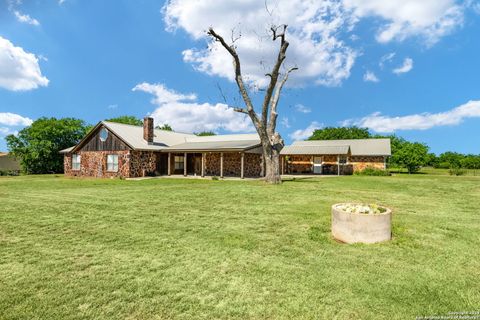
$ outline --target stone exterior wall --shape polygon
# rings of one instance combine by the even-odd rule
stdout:
[[[241,177],[241,153],[237,152],[224,152],[223,169],[224,176],[228,176]],[[244,177],[260,177],[261,173],[261,155],[252,153],[244,153]],[[220,169],[221,153],[206,153],[205,172],[206,175],[215,176],[220,176]]]
[[[285,161],[285,172],[289,174],[312,173],[312,169],[313,165],[312,160],[312,156],[310,155],[290,155],[292,156],[288,156],[288,161]]]
[[[152,151],[130,151],[130,173],[129,177],[136,177],[151,176],[156,174],[157,164],[157,153]]]
[[[372,168],[384,170],[386,169],[385,164],[385,158],[382,156],[353,156],[349,157],[349,162],[353,167],[353,171],[361,171],[368,167],[372,167]]]
[[[107,178],[114,177],[130,177],[130,151],[81,151],[76,154],[81,154],[81,159],[80,170],[72,170],[72,154],[64,154],[64,171],[66,176],[91,177]],[[118,155],[118,172],[113,172],[107,171],[107,155],[111,154],[115,154]]]

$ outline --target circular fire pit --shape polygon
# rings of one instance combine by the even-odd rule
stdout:
[[[344,203],[340,204],[336,204],[332,206],[332,234],[334,238],[342,242],[349,243],[374,243],[391,240],[391,229],[392,213],[390,209],[381,206],[349,203]]]

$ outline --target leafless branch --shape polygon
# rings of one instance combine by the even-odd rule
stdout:
[[[216,33],[213,28],[209,28],[207,34],[214,38],[216,41],[220,42],[223,47],[229,52],[233,59],[234,66],[235,72],[235,79],[243,99],[246,105],[248,113],[258,131],[261,130],[262,124],[258,118],[257,114],[255,113],[254,108],[246,88],[244,84],[242,75],[241,71],[240,60],[238,55],[233,45],[228,45],[223,38],[223,37]]]
[[[289,75],[292,71],[298,70],[298,67],[293,67],[288,70],[287,71],[282,79],[278,84],[276,87],[275,93],[272,98],[270,110],[270,117],[268,125],[268,129],[267,129],[269,136],[273,136],[275,132],[277,117],[278,117],[277,108],[281,92],[285,83],[287,82]]]

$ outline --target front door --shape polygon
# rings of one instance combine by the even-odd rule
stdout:
[[[323,161],[322,157],[318,156],[314,156],[313,163],[313,173],[316,174],[321,174],[322,172],[322,163]]]

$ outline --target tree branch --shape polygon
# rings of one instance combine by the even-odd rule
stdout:
[[[289,45],[288,41],[285,41],[285,37],[286,25],[283,25],[284,29],[283,33],[281,35],[277,35],[277,28],[273,27],[271,29],[273,33],[273,40],[275,40],[279,37],[281,37],[281,44],[277,59],[272,71],[269,75],[270,77],[270,82],[266,92],[262,106],[262,122],[265,127],[267,126],[268,112],[273,92],[277,84],[279,74],[279,70],[284,61],[286,56],[285,54]]]
[[[233,59],[234,66],[235,72],[235,79],[243,99],[245,103],[247,108],[247,112],[255,126],[258,132],[263,128],[265,128],[260,121],[255,111],[247,90],[244,84],[243,79],[241,72],[240,61],[239,57],[233,45],[231,46],[226,43],[222,36],[216,33],[213,28],[209,28],[207,34],[214,38],[216,41],[220,42],[223,47],[229,52]]]
[[[271,102],[270,113],[268,127],[267,131],[269,136],[271,137],[274,135],[276,127],[276,123],[278,115],[277,112],[277,108],[281,92],[284,85],[287,81],[290,73],[293,71],[298,70],[298,67],[291,67],[286,73],[283,78],[279,83],[277,86]]]

